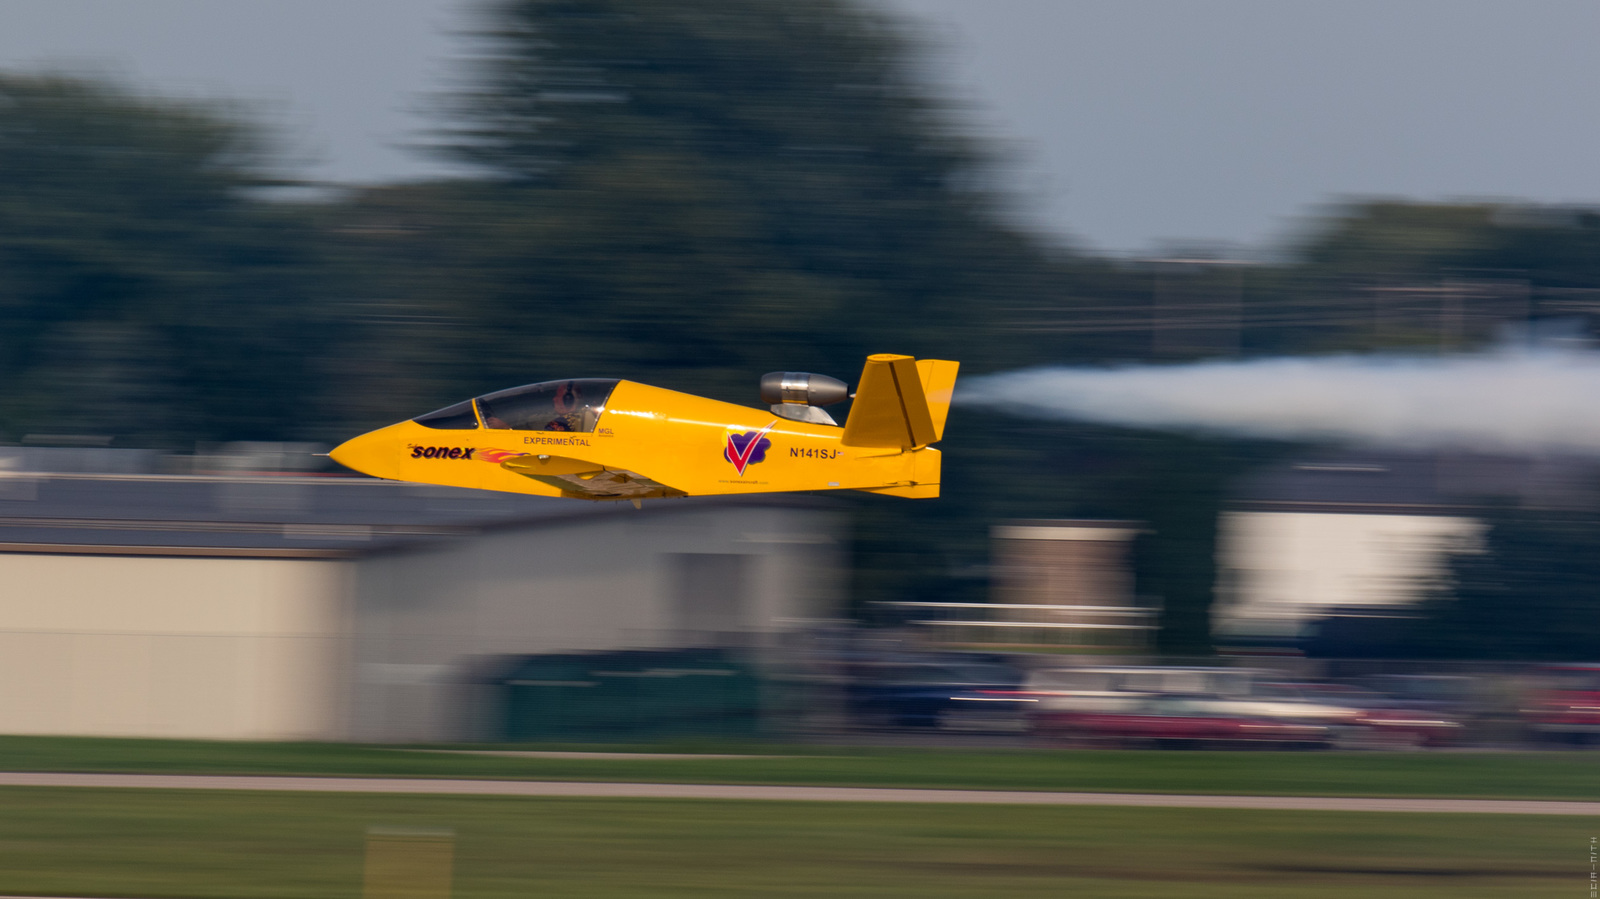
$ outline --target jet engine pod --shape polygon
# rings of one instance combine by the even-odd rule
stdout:
[[[811,406],[824,406],[840,402],[848,398],[848,386],[835,378],[817,374],[801,372],[772,372],[762,376],[760,383],[760,394],[763,402],[774,405],[787,404],[799,404]]]

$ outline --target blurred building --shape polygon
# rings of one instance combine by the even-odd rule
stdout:
[[[1333,609],[1343,616],[1403,614],[1405,608],[1439,585],[1451,553],[1477,551],[1485,527],[1478,517],[1491,504],[1567,509],[1593,507],[1594,466],[1591,461],[1555,457],[1540,459],[1438,454],[1369,453],[1340,455],[1287,463],[1243,482],[1219,524],[1219,584],[1212,628],[1222,643],[1295,643],[1305,636],[1308,625]]]
[[[0,733],[268,739],[458,740],[496,731],[483,717],[496,714],[479,694],[486,670],[512,657],[555,652],[739,647],[758,653],[787,630],[837,609],[841,581],[833,510],[809,498],[663,500],[635,508],[350,478],[158,475],[129,457],[123,474],[47,471],[53,458],[32,450],[0,474]]]
[[[907,602],[886,604],[917,615],[914,623],[932,627],[943,641],[967,644],[1042,644],[1141,647],[1153,625],[1154,611],[1135,604],[1130,553],[1133,538],[1143,529],[1138,522],[1103,520],[1050,519],[1005,521],[991,528],[991,602],[980,603]]]
[[[990,645],[997,648],[1036,645],[1109,647],[1125,650],[1145,649],[1160,610],[1136,602],[1131,553],[1134,538],[1145,530],[1142,522],[1074,519],[1027,519],[1000,522],[991,528],[989,602],[900,601],[875,604],[899,620],[919,628],[935,642],[951,645]]]
[[[995,602],[1013,606],[1031,620],[1070,619],[1072,607],[1131,606],[1134,597],[1129,554],[1132,542],[1143,526],[1129,521],[1048,519],[1008,521],[991,528]]]

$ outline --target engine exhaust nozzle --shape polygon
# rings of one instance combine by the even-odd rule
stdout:
[[[840,402],[849,397],[848,388],[845,383],[828,376],[802,372],[770,372],[760,379],[760,395],[763,402],[771,405],[786,404],[799,404],[813,406],[824,406]]]

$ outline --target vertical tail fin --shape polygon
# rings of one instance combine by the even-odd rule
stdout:
[[[887,354],[868,356],[840,442],[847,446],[899,448],[904,449],[927,445],[940,439],[947,414],[957,363],[934,360],[919,364],[910,356]]]

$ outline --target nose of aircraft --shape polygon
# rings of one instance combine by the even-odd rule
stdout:
[[[351,438],[333,449],[329,455],[333,460],[350,469],[376,477],[393,479],[397,476],[398,462],[405,444],[396,432],[402,425],[392,425]]]

